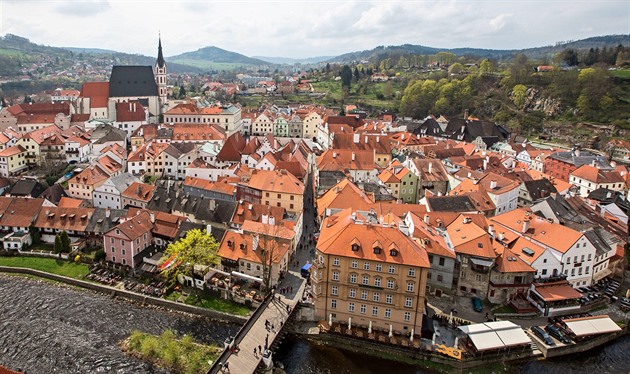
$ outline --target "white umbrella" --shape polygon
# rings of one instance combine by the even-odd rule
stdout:
[[[368,334],[372,334],[372,321],[369,321],[368,332]]]
[[[411,332],[410,337],[410,341],[413,342],[414,334],[414,329],[412,329]]]
[[[432,345],[435,345],[437,334],[438,333],[434,333],[432,337]]]
[[[349,317],[348,320],[348,328],[350,331],[351,327],[351,317]]]
[[[328,322],[329,326],[332,326],[332,314],[333,313],[329,314],[329,318]]]
[[[453,313],[451,310],[449,318],[449,324],[452,324],[453,318]]]
[[[390,324],[389,336],[390,338],[393,337],[393,326]]]
[[[458,348],[458,337],[456,337],[455,340],[454,344],[454,348]]]

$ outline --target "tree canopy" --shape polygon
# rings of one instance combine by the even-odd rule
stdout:
[[[179,275],[193,276],[194,265],[211,266],[218,264],[219,258],[217,255],[219,245],[213,236],[198,229],[194,229],[187,232],[186,236],[175,242],[168,245],[164,256],[160,261],[161,267],[165,268],[162,273],[170,282],[176,282]]]

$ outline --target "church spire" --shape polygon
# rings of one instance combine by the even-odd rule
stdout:
[[[158,67],[163,68],[165,64],[165,62],[163,56],[161,41],[161,35],[159,35],[158,55],[157,59],[157,63]]]

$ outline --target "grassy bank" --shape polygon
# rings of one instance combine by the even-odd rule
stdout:
[[[16,267],[29,268],[77,279],[84,279],[89,272],[87,265],[73,263],[63,260],[50,258],[28,257],[0,257],[0,266]]]
[[[131,354],[144,360],[150,361],[175,373],[195,374],[202,373],[206,373],[210,366],[209,361],[215,361],[219,355],[221,349],[216,346],[203,345],[196,342],[189,335],[185,335],[179,340],[173,331],[167,330],[159,336],[151,335],[135,330],[122,345],[124,350]]]
[[[169,300],[183,302],[186,304],[200,307],[219,311],[230,314],[241,316],[248,316],[252,311],[244,305],[227,300],[210,296],[205,294],[191,294],[184,298],[180,292],[173,292],[164,297]]]

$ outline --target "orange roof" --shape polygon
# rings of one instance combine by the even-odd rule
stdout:
[[[107,104],[109,96],[109,82],[85,82],[83,84],[80,96],[85,98],[90,97],[90,108],[102,108],[107,107]]]
[[[0,157],[7,157],[16,155],[27,151],[21,145],[17,145],[0,151]]]
[[[132,199],[137,200],[144,202],[149,202],[151,199],[157,187],[139,182],[134,182],[124,191],[121,194],[121,196]]]
[[[465,214],[460,214],[459,217],[446,227],[451,242],[456,252],[486,258],[495,258],[496,256],[491,240],[486,230],[487,224],[482,215],[476,214],[467,215]],[[481,216],[481,218],[474,217]]]
[[[500,245],[495,245],[495,251],[498,256],[495,261],[496,265],[496,270],[502,273],[521,273],[526,272],[533,273],[537,270],[534,269],[527,263],[512,251],[509,249]]]
[[[332,208],[345,209],[349,207],[352,207],[357,210],[369,210],[369,205],[375,202],[370,198],[352,182],[349,179],[345,178],[317,199],[318,216],[323,216],[326,209]]]
[[[371,225],[356,223],[352,217],[353,209],[349,208],[336,214],[326,218],[323,223],[319,239],[317,243],[317,250],[325,254],[335,255],[401,265],[416,266],[426,268],[430,267],[427,252],[411,238],[399,231],[397,227],[389,225],[369,224]],[[374,247],[380,248],[380,253],[375,253]],[[358,250],[353,251],[353,245],[358,245]]]
[[[34,226],[38,228],[83,232],[85,230],[94,211],[94,208],[62,207],[43,207],[35,223]]]
[[[293,240],[295,236],[295,232],[281,225],[279,220],[275,225],[267,224],[261,222],[249,220],[245,220],[242,225],[241,229],[245,232],[249,232],[255,234],[265,235],[267,236],[289,240]]]
[[[534,291],[540,295],[543,299],[543,300],[548,302],[573,299],[579,299],[582,295],[570,285],[565,281],[561,282],[541,283],[534,283]]]
[[[70,183],[74,182],[75,183],[87,185],[94,185],[109,179],[108,173],[103,170],[99,165],[93,165],[87,168],[77,175],[69,180]]]
[[[455,258],[456,256],[455,252],[449,249],[444,237],[438,234],[438,233],[435,229],[431,228],[431,225],[424,222],[424,217],[422,218],[418,215],[414,213],[409,213],[415,229],[413,235],[417,239],[416,241],[430,254],[451,258]]]
[[[374,161],[374,152],[371,150],[359,151],[355,151],[339,149],[327,150],[317,158],[317,168],[321,171],[335,171],[358,170],[371,170],[376,169],[376,165]]]
[[[14,198],[0,197],[1,200],[10,200],[0,219],[0,226],[17,227],[29,227],[36,218],[45,200],[41,198]],[[0,204],[0,205],[1,206],[6,205],[6,201]]]
[[[284,170],[279,171],[275,170],[271,171],[261,170],[253,170],[249,181],[247,184],[250,188],[262,191],[266,191],[291,194],[297,194],[302,195],[304,192],[304,185],[294,176]]]
[[[104,170],[110,175],[122,169],[122,165],[107,155],[103,155],[105,156],[100,157],[97,162],[101,167]]]
[[[212,124],[176,124],[171,127],[173,130],[172,140],[177,141],[201,141],[224,140],[225,136],[222,132],[218,130],[216,126]]]
[[[228,230],[225,234],[219,248],[218,255],[223,258],[229,259],[233,261],[237,261],[241,259],[256,263],[261,263],[262,249],[269,243],[270,248],[266,248],[265,254],[268,260],[270,255],[273,251],[273,255],[272,262],[279,263],[289,249],[290,241],[279,239],[273,240],[272,242],[265,242],[265,239],[259,239],[257,248],[253,248],[254,240],[254,235],[249,233],[244,233]]]
[[[58,208],[76,208],[80,207],[84,202],[85,204],[85,200],[70,198],[71,197],[62,196],[58,204],[57,205]]]
[[[79,143],[80,147],[82,147],[90,143],[90,141],[81,137],[77,136],[73,136],[65,140],[65,142],[71,143],[74,142]]]
[[[562,253],[564,253],[573,246],[574,243],[581,238],[583,234],[566,226],[550,222],[546,219],[533,214],[529,209],[523,208],[519,208],[494,217],[491,220],[499,225],[495,225],[495,230],[500,231],[500,225],[520,235],[525,235],[533,240],[537,241]],[[523,233],[524,224],[527,221],[529,226],[527,232]]]
[[[145,210],[140,210],[134,211],[135,215],[131,215],[132,211],[130,210],[125,220],[110,230],[108,233],[114,230],[120,230],[129,240],[133,240],[141,236],[145,233],[151,232],[153,227],[150,216],[149,211]]]
[[[261,221],[263,215],[272,216],[276,222],[281,222],[285,213],[285,208],[252,203],[245,201],[240,201],[237,206],[231,222],[237,225],[242,225],[246,220],[255,221]]]
[[[187,176],[184,181],[184,186],[188,186],[191,187],[210,191],[214,191],[230,195],[234,195],[236,188],[234,185],[230,184],[225,181],[218,182],[214,182],[207,180],[199,178]]]
[[[605,171],[601,170],[591,165],[586,164],[581,166],[570,174],[570,175],[586,180],[590,182],[599,183],[624,183],[624,179],[617,170]]]
[[[55,125],[50,125],[52,126],[47,126],[43,128],[34,130],[24,135],[23,138],[28,139],[33,139],[36,143],[40,144],[44,142],[47,138],[51,136],[56,135],[61,136],[61,129]]]

